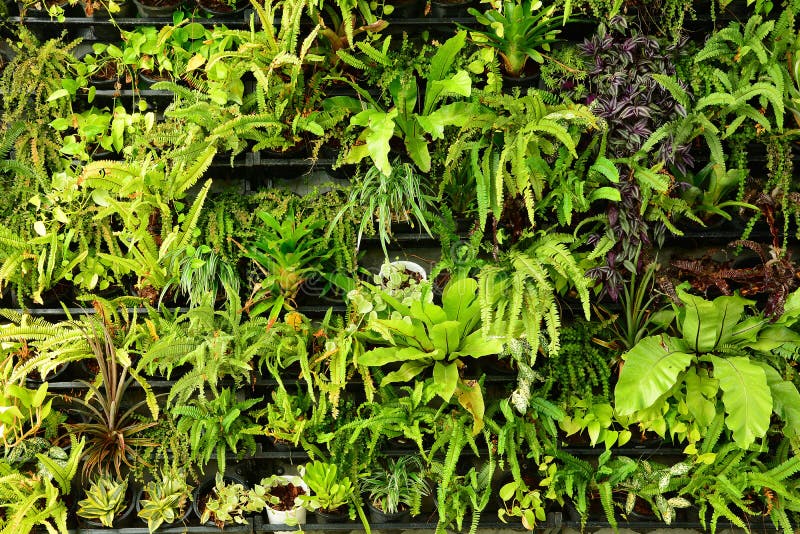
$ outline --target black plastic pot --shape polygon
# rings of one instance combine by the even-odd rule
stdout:
[[[46,380],[49,382],[54,382],[59,377],[64,374],[68,367],[69,367],[69,363],[65,363],[56,367],[53,372],[46,376]],[[32,383],[36,384],[40,384],[44,382],[44,381],[38,373],[33,376],[30,375],[26,376],[26,380]]]
[[[444,2],[432,0],[430,3],[430,7],[429,16],[433,17],[446,19],[451,18],[460,18],[469,17],[468,8],[474,6],[475,4],[474,0],[461,1],[455,2]]]
[[[129,483],[125,493],[128,498],[128,505],[121,514],[117,515],[114,519],[114,528],[117,528],[131,516],[134,510],[138,510],[137,505],[137,500],[138,492],[134,491],[134,487]],[[101,522],[86,519],[81,520],[88,526],[98,529],[108,529]]]
[[[370,521],[370,523],[378,524],[393,523],[406,523],[411,521],[410,510],[400,511],[393,514],[388,514],[376,507],[372,502],[367,502],[368,506]]]
[[[152,85],[159,82],[164,81],[172,81],[173,78],[166,76],[158,76],[153,73],[149,74],[143,71],[139,71],[138,75],[140,83],[144,86],[140,88],[148,88]]]
[[[524,75],[520,77],[511,76],[504,74],[502,75],[503,83],[503,87],[506,89],[511,89],[517,87],[521,89],[538,88],[540,78],[538,73],[534,74]]]
[[[121,35],[119,29],[111,23],[106,23],[102,24],[92,24],[93,35],[100,41],[115,42],[121,40]],[[131,17],[135,12],[135,8],[133,4],[130,0],[114,0],[119,6],[119,11],[113,14],[114,19]],[[105,8],[95,9],[90,16],[87,12],[85,1],[83,3],[85,13],[89,20],[100,21],[109,21],[112,16]]]
[[[395,20],[420,17],[423,13],[425,3],[421,0],[390,0],[385,3],[392,5],[394,9],[391,14],[385,17],[389,20]]]
[[[339,524],[352,522],[349,517],[346,506],[339,510],[331,512],[325,512],[321,510],[315,511],[316,518],[318,524]]]
[[[180,7],[182,3],[182,0],[173,0],[161,6],[153,6],[144,4],[138,0],[132,0],[140,17],[147,18],[158,18],[171,19],[174,11]]]
[[[237,7],[219,6],[215,3],[215,5],[205,5],[204,0],[197,0],[197,5],[205,12],[217,18],[233,17],[243,12],[248,7],[249,3],[243,2],[237,2]]]
[[[216,483],[215,479],[209,479],[198,486],[195,490],[193,496],[192,509],[196,517],[200,520],[204,511],[200,509],[200,498],[214,490]],[[249,484],[243,479],[234,475],[224,475],[223,479],[226,484],[233,484],[237,483],[242,484],[245,488],[249,488]],[[214,526],[213,521],[208,521],[206,524],[210,526]]]

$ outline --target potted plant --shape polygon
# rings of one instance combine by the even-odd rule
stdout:
[[[360,217],[356,247],[360,247],[362,237],[365,232],[372,232],[373,226],[377,221],[377,234],[385,256],[389,256],[387,247],[392,237],[392,223],[401,222],[409,223],[413,229],[415,225],[432,235],[426,219],[425,212],[433,198],[427,190],[423,175],[415,170],[414,165],[396,160],[391,166],[389,173],[385,174],[375,165],[370,166],[363,176],[357,176],[347,203],[343,206],[329,227],[329,233],[346,213]],[[418,265],[410,270],[414,272],[425,271]]]
[[[133,512],[135,505],[135,495],[129,487],[127,480],[121,480],[105,475],[94,479],[86,490],[84,499],[78,502],[77,515],[85,519],[90,526],[112,528],[115,524],[125,520]]]
[[[349,477],[340,476],[337,465],[318,461],[306,464],[303,479],[310,490],[311,495],[301,495],[300,499],[308,508],[316,513],[318,523],[342,523],[348,515],[351,520],[355,518],[355,512],[345,508],[351,500],[353,491],[353,485]]]
[[[245,0],[197,0],[197,4],[202,10],[210,15],[220,17],[229,16],[242,11],[248,6],[248,2]]]
[[[174,11],[175,11],[180,7],[184,0],[132,0],[140,17],[151,18],[171,18]]]
[[[263,224],[256,229],[256,238],[247,249],[246,257],[250,258],[263,276],[262,280],[254,286],[252,293],[244,307],[252,317],[268,311],[271,319],[275,319],[284,308],[291,310],[295,308],[295,300],[304,281],[312,275],[319,272],[321,262],[331,253],[321,249],[320,245],[324,242],[323,237],[313,235],[324,226],[324,221],[315,220],[298,220],[293,207],[280,219],[271,213],[264,211],[257,213]]]
[[[262,480],[259,485],[264,488],[267,505],[266,509],[269,523],[275,525],[302,525],[306,523],[306,510],[300,497],[309,495],[310,491],[308,486],[300,476],[286,476],[274,475]]]
[[[549,51],[552,43],[556,42],[556,37],[560,31],[556,28],[562,24],[562,17],[556,13],[556,3],[548,7],[535,7],[540,3],[535,0],[512,0],[503,2],[501,9],[492,9],[482,13],[474,8],[469,8],[469,13],[474,16],[479,24],[487,27],[487,29],[471,30],[471,36],[477,42],[496,49],[502,61],[501,66],[504,73],[509,79],[517,82],[522,78],[535,76],[539,73],[530,67],[529,60],[539,64],[543,63],[544,57],[541,51]]]
[[[157,531],[164,523],[169,524],[186,521],[190,508],[188,504],[192,497],[192,487],[187,483],[185,475],[178,470],[167,470],[154,479],[150,481],[142,488],[137,504],[139,518],[147,522],[148,528],[151,533]]]
[[[389,364],[400,365],[399,369],[386,373],[380,384],[384,386],[392,383],[425,380],[433,395],[437,395],[447,402],[456,396],[459,403],[474,416],[474,434],[483,429],[483,394],[479,382],[462,378],[460,370],[465,364],[463,359],[480,357],[500,353],[508,339],[509,326],[497,323],[489,332],[481,328],[481,307],[478,296],[478,283],[472,278],[452,279],[443,290],[441,306],[431,303],[407,306],[383,292],[382,297],[394,311],[392,318],[370,317],[362,339],[376,347],[363,353],[359,358],[359,364],[378,368]],[[432,369],[432,377],[427,379],[419,376]],[[425,293],[433,290],[429,284],[423,287],[423,303]]]
[[[226,524],[247,524],[246,514],[263,512],[266,503],[262,496],[266,493],[261,486],[256,490],[251,490],[241,481],[229,476],[225,477],[220,473],[216,474],[214,487],[203,492],[203,486],[201,486],[195,506],[198,511],[203,510],[199,515],[201,524],[205,524],[211,521],[218,527],[222,529]]]
[[[371,523],[404,522],[409,521],[411,517],[419,514],[423,496],[427,496],[432,492],[425,475],[422,462],[419,456],[404,456],[397,458],[387,458],[384,463],[374,465],[366,477],[360,478],[360,490],[368,495],[367,505],[369,509]]]
[[[404,282],[407,283],[412,279],[418,283],[427,280],[427,272],[422,266],[414,262],[403,260],[397,260],[392,262],[384,262],[381,266],[379,273],[381,280],[381,284],[384,288],[401,286]]]
[[[310,422],[310,414],[313,404],[313,397],[302,392],[302,390],[296,395],[288,393],[286,389],[279,387],[272,392],[272,401],[264,409],[254,413],[255,420],[267,419],[262,430],[266,436],[271,439],[273,447],[277,450],[289,451],[292,446],[297,447],[302,443],[305,448],[307,441],[305,434]]]
[[[129,394],[129,389],[134,382],[145,382],[131,366],[128,351],[135,335],[133,328],[120,332],[120,326],[108,324],[95,317],[90,317],[88,325],[80,325],[92,355],[97,363],[99,370],[98,377],[91,383],[83,380],[79,381],[87,390],[86,397],[73,399],[79,404],[79,409],[86,417],[86,422],[69,425],[69,430],[87,438],[87,444],[82,457],[84,474],[96,473],[105,474],[114,471],[120,478],[123,464],[131,468],[138,455],[134,447],[156,446],[155,442],[140,436],[141,432],[155,425],[155,421],[148,421],[146,417],[137,418],[136,412],[146,406],[152,407],[158,404],[150,387],[144,387],[145,399],[126,407],[123,401]],[[118,347],[115,343],[120,335],[124,338]]]

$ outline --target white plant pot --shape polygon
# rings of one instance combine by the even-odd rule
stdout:
[[[382,279],[389,279],[389,273],[388,269],[394,268],[401,271],[406,270],[420,275],[422,280],[427,280],[427,274],[425,269],[420,265],[414,262],[401,260],[382,264],[379,273]]]
[[[301,525],[306,523],[306,509],[296,498],[296,507],[290,510],[282,511],[273,509],[268,506],[266,509],[269,524],[277,525],[288,524],[288,523]],[[310,495],[310,489],[300,476],[282,476],[278,478],[284,483],[290,483],[304,489],[306,495]],[[296,531],[276,531],[276,534],[295,534]]]

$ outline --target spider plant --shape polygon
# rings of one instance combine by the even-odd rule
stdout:
[[[410,455],[397,458],[387,458],[385,465],[379,465],[365,478],[361,479],[361,490],[369,496],[369,502],[385,514],[394,515],[409,509],[412,515],[418,515],[422,498],[430,494],[430,487],[425,477],[422,461],[419,456]]]
[[[357,181],[352,190],[348,201],[333,220],[328,230],[330,233],[346,212],[361,214],[357,241],[359,245],[364,232],[372,229],[373,221],[377,219],[378,235],[384,254],[388,258],[387,246],[392,236],[391,227],[393,222],[407,222],[413,227],[417,224],[431,235],[424,213],[432,197],[428,194],[419,174],[410,163],[400,163],[396,161],[388,175],[384,174],[377,166],[370,167],[363,177]]]
[[[154,446],[159,444],[136,435],[154,425],[155,421],[142,421],[134,417],[135,413],[146,404],[150,409],[154,419],[158,418],[158,407],[155,397],[147,384],[132,368],[127,348],[133,342],[135,329],[129,327],[119,349],[115,344],[116,327],[94,317],[85,325],[81,325],[99,370],[98,379],[91,381],[79,380],[87,389],[86,397],[73,399],[79,404],[78,410],[86,416],[87,422],[69,425],[71,430],[87,439],[87,445],[82,456],[84,476],[98,474],[102,475],[111,473],[112,466],[117,477],[122,478],[122,466],[132,467],[131,461],[138,457],[135,447]],[[145,392],[145,399],[124,410],[123,402],[133,381],[138,381]]]

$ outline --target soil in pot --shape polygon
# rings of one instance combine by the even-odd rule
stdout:
[[[147,70],[142,70],[137,74],[142,85],[141,88],[147,88],[156,83],[163,81],[173,81],[173,76],[168,72],[163,72]]]
[[[239,1],[232,6],[221,0],[197,0],[198,6],[206,12],[215,16],[229,16],[243,11],[247,7],[247,3]]]
[[[174,11],[178,9],[182,4],[182,0],[133,0],[139,16],[146,18],[171,18]]]
[[[196,517],[200,520],[205,509],[205,506],[215,489],[216,483],[214,479],[210,479],[202,484],[195,490],[192,508]],[[241,484],[244,488],[249,489],[249,484],[244,480],[238,477],[231,475],[226,475],[222,477],[226,484]],[[214,525],[213,520],[208,522],[209,525]]]
[[[279,502],[271,506],[274,510],[281,511],[288,511],[293,509],[296,507],[295,500],[298,496],[306,494],[305,489],[290,483],[270,488],[270,494],[278,498]]]

